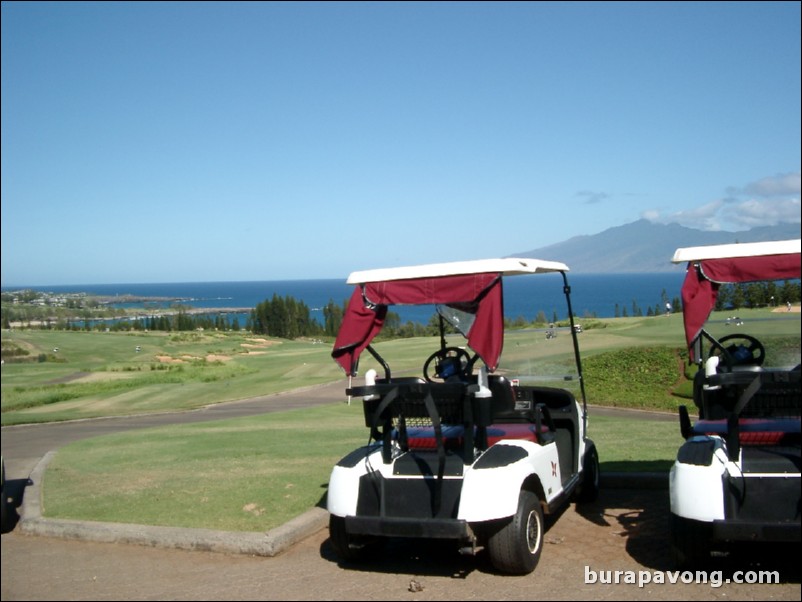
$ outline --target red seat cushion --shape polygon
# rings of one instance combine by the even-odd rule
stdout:
[[[741,419],[739,423],[739,440],[742,445],[776,445],[781,443],[793,436],[800,434],[800,424],[799,420],[783,419]],[[728,425],[725,419],[719,420],[700,420],[693,426],[693,434],[717,435],[722,436],[727,433]]]
[[[489,447],[504,439],[525,440],[537,443],[538,439],[535,424],[527,423],[506,423],[502,424],[494,424],[487,428],[487,438]],[[409,448],[417,450],[436,450],[437,446],[433,427],[412,427],[407,429]],[[443,426],[442,430],[443,444],[446,449],[460,448],[463,444],[464,426]],[[548,427],[544,425],[540,428],[542,433],[548,432]]]

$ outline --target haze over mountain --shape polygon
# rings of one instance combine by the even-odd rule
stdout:
[[[563,242],[511,255],[517,257],[532,257],[545,260],[560,261],[568,265],[572,272],[581,273],[653,273],[685,270],[685,266],[672,264],[671,259],[676,249],[682,247],[795,239],[800,237],[800,224],[785,223],[774,226],[765,226],[737,232],[696,230],[675,224],[658,224],[642,219],[634,222],[606,230],[598,234],[573,237]]]

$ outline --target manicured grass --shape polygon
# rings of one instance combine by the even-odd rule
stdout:
[[[679,420],[657,420],[641,418],[623,418],[594,415],[592,409],[589,414],[589,435],[596,445],[599,452],[600,463],[602,472],[668,472],[676,456],[677,451],[683,440],[680,434]]]
[[[150,429],[83,440],[60,449],[48,468],[44,485],[45,515],[51,517],[227,530],[267,531],[323,502],[330,471],[337,460],[353,449],[367,443],[368,432],[364,425],[360,406],[336,403],[309,409],[288,411],[238,419]]]
[[[47,470],[44,487],[46,517],[242,531],[267,531],[312,508],[324,504],[329,475],[334,464],[350,451],[368,443],[361,403],[348,404],[340,402],[312,408],[231,420],[150,429],[83,440],[61,448]],[[595,416],[591,411],[588,430],[599,451],[602,471],[668,471],[681,439],[676,422]]]

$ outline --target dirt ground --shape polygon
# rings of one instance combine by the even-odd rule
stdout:
[[[598,502],[580,507],[573,505],[549,522],[542,558],[534,573],[526,576],[508,576],[495,573],[484,554],[461,557],[450,544],[401,540],[391,541],[383,556],[365,565],[339,565],[330,546],[326,528],[275,557],[265,558],[197,551],[168,550],[135,545],[97,543],[45,538],[13,532],[2,536],[2,600],[348,600],[720,600],[800,600],[799,547],[774,551],[752,545],[727,557],[716,559],[705,574],[707,582],[692,582],[697,575],[671,573],[667,524],[668,495],[665,490],[620,489],[603,491]],[[778,571],[780,584],[735,583],[742,571],[750,579],[759,580],[761,571]]]

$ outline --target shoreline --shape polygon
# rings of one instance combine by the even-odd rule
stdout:
[[[193,315],[218,314],[243,314],[252,312],[255,309],[251,307],[223,307],[219,308],[199,308],[167,309],[149,312],[145,311],[138,311],[134,313],[128,313],[123,316],[100,316],[88,318],[92,322],[124,321],[125,320],[131,321],[168,316],[173,316],[181,313]],[[49,320],[32,320],[23,324],[19,321],[10,322],[8,327],[12,330],[14,329],[35,328],[59,322],[59,318],[54,317]],[[75,317],[71,318],[61,318],[77,322],[84,322],[87,318],[82,317]]]

